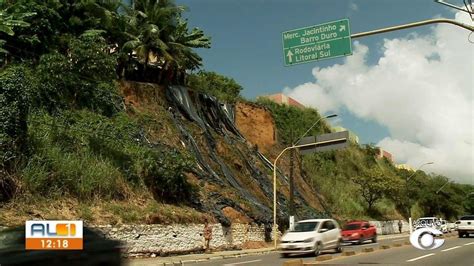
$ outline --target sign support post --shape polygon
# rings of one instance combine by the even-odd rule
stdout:
[[[278,231],[277,233],[278,228],[276,220],[277,216],[276,210],[277,208],[277,183],[276,185],[277,177],[277,170],[276,166],[279,159],[287,150],[299,148],[308,148],[313,146],[316,147],[319,145],[323,146],[326,145],[330,145],[334,143],[340,143],[348,140],[346,138],[341,138],[337,139],[334,139],[323,141],[305,144],[299,145],[295,145],[287,147],[281,151],[274,161],[273,166],[273,230],[274,246],[275,250],[277,249]]]

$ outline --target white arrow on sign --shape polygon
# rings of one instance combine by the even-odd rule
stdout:
[[[344,25],[340,25],[339,31],[345,31],[346,30],[346,26]]]
[[[292,63],[292,58],[293,54],[290,49],[287,54],[289,61],[289,63]]]

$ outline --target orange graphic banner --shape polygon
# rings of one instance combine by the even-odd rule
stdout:
[[[83,238],[25,238],[25,249],[30,250],[83,250]]]

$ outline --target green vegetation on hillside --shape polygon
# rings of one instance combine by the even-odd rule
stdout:
[[[148,142],[139,119],[126,113],[123,97],[119,91],[117,80],[121,78],[145,81],[158,77],[158,83],[179,83],[178,77],[184,75],[185,71],[199,68],[202,60],[192,48],[209,48],[210,42],[201,29],[188,29],[187,23],[181,15],[185,8],[167,0],[154,1],[146,0],[136,0],[134,7],[123,6],[120,0],[112,1],[63,1],[5,0],[0,3],[0,205],[14,199],[28,201],[27,197],[57,199],[70,197],[87,202],[95,199],[114,200],[127,199],[134,195],[150,193],[157,201],[167,203],[190,203],[198,189],[189,183],[184,175],[195,161],[185,153],[169,146]]]
[[[214,72],[201,71],[197,73],[189,75],[187,81],[187,85],[191,88],[204,93],[214,96],[222,102],[233,103],[238,99],[239,99],[240,93],[243,88],[231,78],[226,77]]]
[[[241,86],[232,79],[213,72],[202,71],[188,75],[202,66],[202,60],[193,48],[210,48],[210,39],[198,28],[190,28],[182,15],[185,9],[170,0],[135,0],[133,7],[123,6],[122,1],[78,0],[2,0],[0,4],[0,208],[6,206],[25,215],[36,215],[23,205],[54,209],[47,201],[73,202],[64,209],[75,208],[81,217],[92,220],[94,209],[89,203],[96,202],[114,215],[122,215],[121,220],[127,222],[166,222],[167,216],[173,216],[172,221],[192,221],[201,214],[177,205],[193,205],[201,187],[195,185],[200,182],[189,169],[197,163],[186,150],[171,120],[173,109],[165,104],[150,106],[144,111],[128,107],[119,86],[119,80],[186,85],[230,103],[240,100]],[[474,209],[474,198],[466,196],[473,186],[450,183],[438,194],[434,193],[445,181],[444,177],[419,171],[407,182],[411,172],[395,169],[389,161],[375,159],[375,147],[352,144],[347,149],[304,156],[300,169],[314,189],[323,195],[333,215],[344,217],[389,217],[408,216],[408,207],[418,216],[442,214],[449,219]],[[266,100],[258,100],[275,116],[280,144],[289,145],[296,141],[321,115],[314,109],[282,106]],[[264,176],[260,170],[244,164],[233,153],[243,153],[239,148],[223,156],[238,177],[246,177],[245,184],[259,190],[262,186],[249,176]],[[219,200],[219,206],[231,206],[240,210],[250,210],[250,198],[226,203],[235,193],[231,188],[225,189],[208,185],[207,189],[222,190],[229,198],[209,196],[210,200]],[[182,123],[194,128],[197,145],[210,146],[202,129]],[[329,126],[323,120],[308,133],[314,135],[331,132]],[[226,142],[216,137],[216,149],[226,153]],[[269,199],[261,190],[258,197],[263,202]],[[226,169],[214,160],[210,164],[216,168]],[[169,139],[160,139],[162,131]],[[144,217],[151,212],[156,213],[154,217]],[[0,224],[8,219],[0,215]]]
[[[400,215],[408,218],[408,209],[411,205],[411,213],[417,217],[426,216],[443,216],[448,219],[455,219],[460,215],[472,212],[474,205],[473,197],[468,197],[468,193],[474,190],[473,186],[451,182],[437,195],[436,191],[447,181],[445,177],[438,175],[429,175],[422,171],[413,172],[398,169],[386,159],[376,159],[377,148],[370,145],[359,145],[352,142],[349,147],[343,150],[317,153],[303,156],[302,170],[306,175],[315,190],[320,192],[325,199],[333,215],[349,219],[362,218],[400,218]],[[258,103],[268,108],[274,116],[280,141],[286,145],[291,145],[294,140],[302,134],[320,118],[320,114],[312,108],[297,108],[292,106],[280,105],[265,99],[259,99]],[[308,136],[326,133],[330,132],[328,125],[324,122],[317,125],[309,132]],[[410,181],[406,181],[411,176]]]

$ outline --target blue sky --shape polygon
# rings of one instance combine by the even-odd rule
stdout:
[[[283,92],[309,106],[314,107],[326,114],[335,112],[340,116],[331,123],[348,128],[359,136],[361,143],[374,143],[392,153],[396,163],[406,163],[415,167],[426,162],[436,162],[425,171],[443,174],[459,182],[474,184],[474,105],[472,70],[474,66],[474,33],[470,36],[467,30],[447,24],[438,24],[360,38],[352,41],[353,55],[349,56],[287,67],[284,66],[281,33],[288,30],[320,24],[345,18],[349,18],[351,32],[355,33],[434,18],[446,18],[474,26],[474,21],[466,14],[429,0],[255,0],[177,0],[178,4],[186,5],[190,9],[184,14],[191,26],[203,29],[212,39],[212,49],[198,49],[204,61],[204,69],[217,72],[235,79],[244,89],[242,93],[246,98],[253,99],[259,95]],[[446,0],[461,7],[462,0]]]
[[[218,72],[233,78],[245,88],[242,93],[246,98],[253,99],[259,95],[280,92],[286,87],[294,87],[302,83],[315,81],[311,70],[315,67],[323,67],[343,63],[343,58],[332,59],[284,68],[281,38],[281,32],[296,28],[319,24],[344,18],[349,18],[352,33],[354,33],[427,19],[439,16],[452,16],[452,10],[429,0],[374,0],[370,1],[320,0],[207,0],[181,0],[176,3],[186,5],[189,9],[185,14],[192,26],[201,28],[212,37],[212,48],[199,50],[199,54],[204,58],[204,69]],[[342,125],[358,134],[362,143],[376,143],[390,133],[385,127],[374,121],[358,118],[343,108],[338,112]],[[358,40],[370,48],[380,47],[384,38],[395,38],[404,36],[411,32],[426,34],[429,27],[411,29],[362,38]],[[377,62],[379,53],[369,55],[368,63]]]

